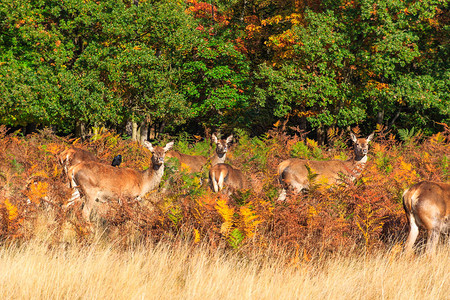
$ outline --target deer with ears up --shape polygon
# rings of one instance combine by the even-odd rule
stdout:
[[[216,145],[216,149],[214,154],[210,159],[211,163],[211,167],[220,163],[224,163],[226,159],[226,155],[233,139],[233,135],[228,136],[227,139],[218,139],[215,133],[214,135],[213,133],[212,138],[213,141]]]
[[[209,180],[211,189],[216,192],[223,190],[225,186],[230,194],[233,190],[245,189],[249,187],[249,183],[243,174],[242,171],[228,164],[224,163],[225,159],[225,154],[221,158],[217,153],[216,157],[217,159],[212,161],[211,167],[209,171]],[[227,149],[227,145],[231,143],[232,137],[233,136],[229,136],[226,141],[222,140],[221,144],[218,144],[217,148],[226,153]]]
[[[420,226],[428,231],[427,250],[428,254],[434,254],[441,232],[450,231],[450,184],[437,182],[423,181],[412,186],[403,193],[403,206],[410,225],[410,230],[409,235],[405,244],[405,251],[408,255],[411,252],[418,235]],[[449,244],[450,247],[450,239]]]
[[[316,174],[319,182],[325,182],[329,185],[336,184],[344,176],[352,180],[359,176],[363,169],[367,161],[369,142],[373,139],[374,133],[370,134],[367,138],[357,138],[353,133],[349,133],[354,145],[355,158],[344,161],[338,160],[319,161],[295,158],[291,158],[284,161],[279,164],[278,169],[279,180],[283,187],[278,200],[282,201],[286,199],[286,188],[292,187],[295,193],[299,193],[303,190],[308,190],[310,182],[308,178],[309,170]]]
[[[118,168],[108,165],[92,161],[88,162],[83,162],[70,168],[69,171],[69,178],[73,188],[77,188],[84,197],[84,205],[82,213],[86,221],[89,221],[91,211],[96,201],[104,202],[123,197],[139,199],[152,190],[158,187],[161,181],[164,171],[164,160],[166,152],[173,146],[173,142],[168,143],[164,148],[159,146],[153,147],[151,143],[145,141],[143,145],[152,152],[151,163],[150,167],[143,171],[139,171],[128,168]]]

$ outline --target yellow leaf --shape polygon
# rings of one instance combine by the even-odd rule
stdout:
[[[310,138],[306,138],[307,145],[312,148],[317,148],[318,146],[318,145],[317,141],[309,139]]]
[[[221,227],[221,230],[220,230],[222,234],[226,235],[230,232],[231,228],[233,225],[233,220],[234,210],[228,206],[226,202],[227,202],[226,199],[219,199],[215,207],[218,212],[221,216],[223,218],[224,222]]]
[[[181,167],[184,171],[185,170],[189,172],[191,169],[188,165],[182,162],[181,163]]]
[[[6,199],[4,202],[8,214],[8,218],[10,221],[14,221],[18,216],[18,211],[17,207],[10,202],[9,199]]]
[[[196,243],[200,242],[200,236],[201,238],[199,231],[196,229],[194,229],[194,243]]]
[[[250,207],[244,206],[240,208],[240,215],[242,216],[242,220],[244,229],[246,236],[250,238],[255,234],[256,228],[262,221],[263,220],[259,220],[258,221],[259,217]]]

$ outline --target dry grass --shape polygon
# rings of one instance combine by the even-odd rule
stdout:
[[[231,254],[220,251],[212,251],[200,246],[192,247],[185,243],[174,244],[142,245],[128,251],[120,250],[112,243],[99,243],[86,247],[74,244],[65,249],[58,247],[49,249],[45,241],[34,240],[20,246],[14,245],[0,247],[0,298],[6,299],[278,299],[447,299],[450,294],[450,257],[448,248],[442,247],[435,257],[420,256],[409,259],[386,252],[366,257],[360,255],[350,256],[336,255],[332,258],[322,258],[294,265],[281,258],[276,259],[269,253],[259,253],[258,259],[250,260],[241,256],[235,252]]]

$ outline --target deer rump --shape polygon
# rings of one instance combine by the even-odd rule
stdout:
[[[405,249],[407,252],[411,250],[417,238],[420,226],[428,231],[427,251],[432,254],[439,240],[439,236],[441,232],[447,232],[450,228],[450,184],[446,183],[433,182],[429,181],[422,181],[412,186],[403,193],[403,204],[406,216],[410,224],[410,232],[407,240],[405,244]]]
[[[281,162],[278,169],[279,179],[281,183],[287,186],[291,186],[298,192],[304,189],[308,189],[310,182],[307,178],[311,171],[312,174],[317,174],[316,182],[331,185],[338,183],[347,176],[349,176],[349,180],[353,179],[357,175],[354,171],[355,162],[353,160],[345,161],[338,160],[318,161],[294,158]]]
[[[209,177],[211,188],[215,193],[221,190],[226,186],[230,191],[236,190],[243,189],[247,188],[247,183],[243,174],[240,170],[233,167],[227,164],[223,163],[219,163],[211,168],[209,173]]]

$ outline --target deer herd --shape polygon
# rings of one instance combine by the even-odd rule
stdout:
[[[236,190],[252,188],[242,171],[225,162],[227,152],[231,145],[233,138],[232,134],[225,139],[219,139],[217,135],[213,133],[212,140],[216,147],[214,153],[211,157],[188,155],[172,150],[173,142],[167,143],[164,147],[154,146],[148,141],[144,142],[144,146],[151,152],[151,164],[146,170],[140,171],[129,168],[118,168],[103,163],[93,154],[80,148],[72,147],[60,153],[58,158],[66,174],[73,193],[68,205],[78,201],[83,204],[82,215],[89,222],[91,212],[96,202],[107,202],[113,199],[130,198],[139,200],[149,192],[158,188],[164,173],[164,166],[165,158],[176,158],[179,162],[181,167],[191,173],[197,173],[209,168],[209,186],[213,192],[225,191],[229,194]],[[328,187],[354,180],[361,174],[367,161],[367,156],[370,142],[374,136],[373,132],[366,138],[357,138],[354,134],[349,133],[354,145],[354,158],[345,161],[341,160],[333,160],[321,161],[296,158],[292,158],[282,161],[278,166],[278,176],[281,187],[278,201],[286,200],[288,189],[297,194],[310,188],[312,173],[315,180]],[[435,250],[440,234],[450,230],[450,184],[438,182],[422,181],[412,186],[403,193],[403,204],[406,215],[409,222],[410,230],[405,246],[405,252],[410,254],[419,232],[419,227],[428,230],[427,252],[432,254]]]

